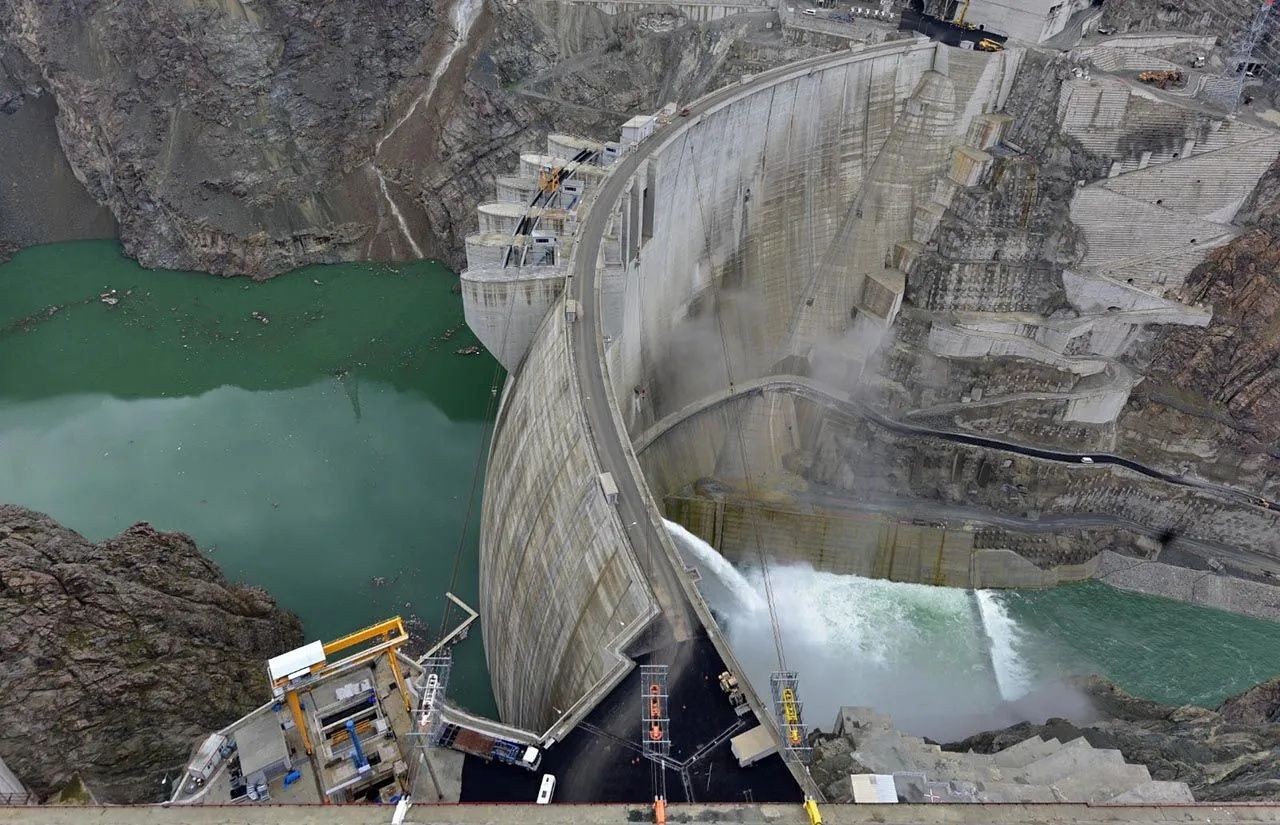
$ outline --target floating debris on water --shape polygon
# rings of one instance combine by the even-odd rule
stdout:
[[[474,356],[480,354],[481,349],[478,345],[473,345],[456,350],[456,355],[469,356]]]

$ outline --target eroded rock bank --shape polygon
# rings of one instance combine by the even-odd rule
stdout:
[[[376,4],[347,0],[274,0],[180,3],[0,0],[0,132],[58,168],[72,170],[90,196],[80,199],[110,208],[127,254],[146,266],[268,277],[311,262],[439,258],[460,269],[464,236],[474,229],[474,208],[492,189],[492,181],[553,130],[611,138],[618,122],[671,100],[688,100],[747,72],[814,53],[784,45],[772,11],[697,24],[669,9],[611,15],[585,5],[485,3],[474,0]],[[34,198],[7,219],[0,198],[0,239],[23,245],[60,238],[5,235],[24,214],[65,210],[74,192],[57,199],[46,184],[27,186],[17,170],[0,169],[0,185]]]
[[[981,733],[962,741],[942,746],[946,751],[996,753],[1034,736],[1066,742],[1083,736],[1093,748],[1120,750],[1127,762],[1146,765],[1153,780],[1186,782],[1198,801],[1280,801],[1280,676],[1228,699],[1216,710],[1192,706],[1175,707],[1134,697],[1100,676],[1090,676],[1075,682],[1092,702],[1100,718],[1095,721],[1077,724],[1063,719],[1050,719],[1042,724],[1022,723],[1000,730]]]
[[[15,505],[0,505],[0,694],[11,699],[0,706],[0,757],[36,794],[47,798],[79,774],[101,802],[154,802],[161,792],[161,778],[181,770],[198,735],[221,727],[266,700],[262,661],[302,642],[301,623],[260,589],[231,584],[186,534],[161,532],[143,522],[97,544],[42,514]]]

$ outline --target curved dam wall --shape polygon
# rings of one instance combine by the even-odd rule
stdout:
[[[622,651],[657,612],[655,601],[636,563],[616,512],[603,497],[598,478],[601,470],[582,411],[582,396],[574,376],[564,311],[549,311],[519,372],[509,381],[496,424],[484,490],[480,544],[480,604],[485,648],[495,697],[504,722],[559,738],[629,671],[631,664]]]
[[[959,149],[993,128],[990,120],[1012,80],[1020,54],[960,53],[917,39],[819,58],[743,82],[739,94],[713,93],[695,116],[674,123],[633,150],[643,157],[618,199],[589,205],[610,215],[598,258],[600,324],[617,424],[633,442],[660,420],[705,407],[706,397],[733,392],[733,384],[774,373],[831,374],[837,384],[857,373],[871,341],[891,323],[902,298],[902,275],[893,265],[902,245],[932,232],[955,186],[980,172],[989,155]],[[594,440],[617,438],[589,427],[563,298],[546,315],[504,396],[489,459],[481,531],[481,611],[495,696],[505,722],[559,736],[627,672],[626,647],[659,610],[620,518],[599,493],[599,472],[634,473],[631,458],[624,467],[602,467]],[[660,499],[733,453],[724,439],[681,457],[658,439],[645,446],[645,462],[662,454],[669,471],[637,482]]]
[[[651,435],[756,381],[772,376],[800,376],[845,396],[858,385],[862,367],[894,320],[906,284],[897,263],[913,244],[925,244],[954,192],[968,181],[986,154],[977,148],[1012,84],[1020,53],[989,54],[948,49],[929,42],[907,41],[854,52],[843,62],[795,75],[704,115],[651,151],[646,172],[620,218],[620,291],[605,305],[609,374],[629,435],[642,458],[650,488],[659,498],[706,475],[738,481],[778,465],[778,455],[751,457],[760,450],[777,453],[799,435],[786,419],[787,400],[775,393],[754,402],[741,427],[715,428],[718,435],[673,442]]]

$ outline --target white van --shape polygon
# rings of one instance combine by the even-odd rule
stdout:
[[[544,774],[542,778],[540,788],[537,795],[536,804],[542,805],[549,804],[552,800],[556,784],[556,779],[554,775],[550,774]]]

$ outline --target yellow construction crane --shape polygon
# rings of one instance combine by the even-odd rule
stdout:
[[[968,28],[974,28],[970,25],[966,25],[966,16],[970,6],[971,0],[964,0],[964,3],[959,15],[954,21],[957,26]]]
[[[298,693],[309,686],[340,671],[374,661],[380,656],[385,656],[407,712],[411,710],[409,693],[397,657],[397,652],[409,639],[402,618],[398,616],[372,625],[328,643],[314,642],[276,657],[268,661],[268,673],[274,696],[283,698],[291,713],[297,730],[308,754],[314,752]],[[343,650],[370,643],[369,647],[335,662],[329,662],[328,657]]]
[[[806,796],[803,804],[803,808],[808,817],[810,825],[822,825],[823,821],[821,814],[816,801],[813,797]]]
[[[539,174],[539,188],[543,193],[551,194],[555,192],[560,186],[564,171],[564,167],[553,167],[549,165],[543,165]]]

